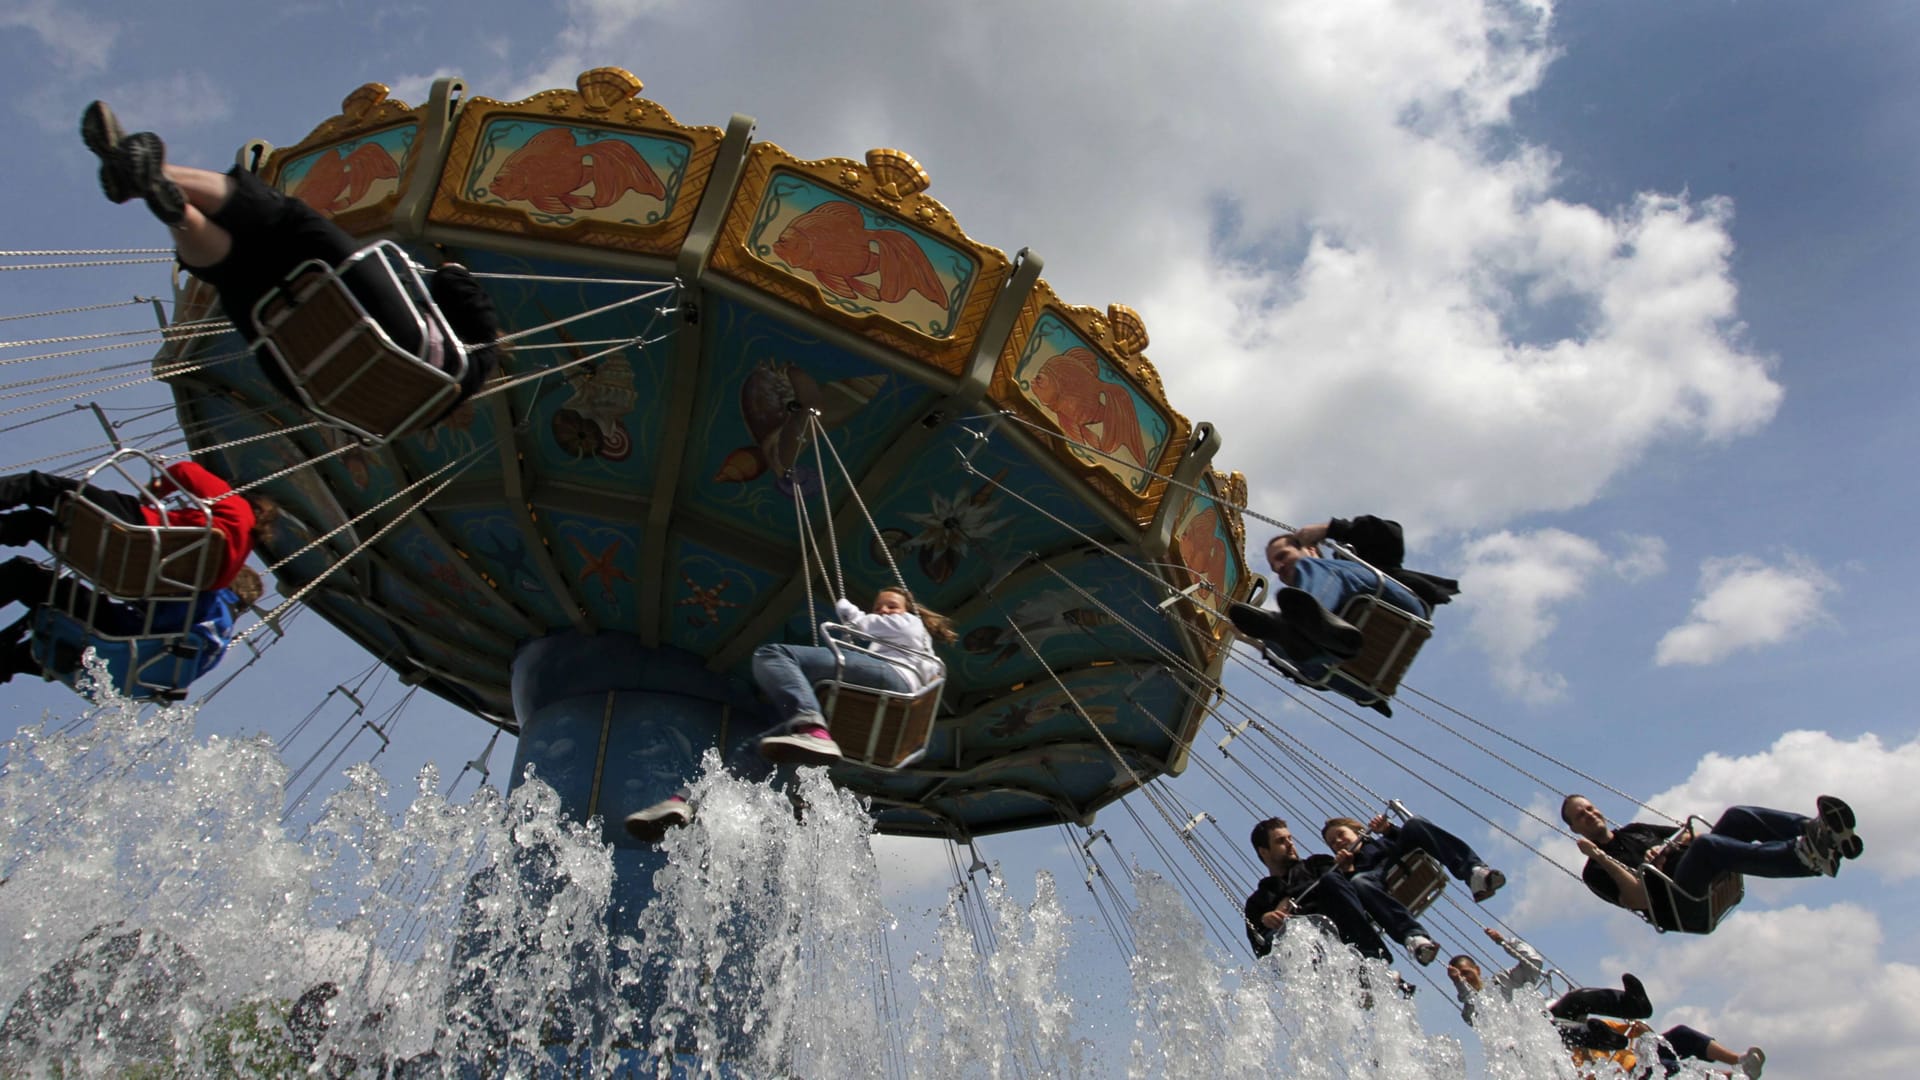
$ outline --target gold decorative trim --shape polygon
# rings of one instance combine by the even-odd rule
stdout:
[[[1166,480],[1186,450],[1192,435],[1192,423],[1170,405],[1156,369],[1141,351],[1149,340],[1142,320],[1133,309],[1114,303],[1104,314],[1091,307],[1064,304],[1047,281],[1041,279],[1026,302],[1004,346],[989,387],[989,396],[996,404],[1037,425],[1078,442],[1086,441],[1070,435],[1053,415],[1039,407],[1018,384],[1020,361],[1041,321],[1050,314],[1061,321],[1127,380],[1136,391],[1166,417],[1169,427],[1164,444],[1152,461],[1141,462],[1141,470],[1155,474],[1143,492],[1136,492],[1113,473],[1114,464],[1103,459],[1086,460],[1067,444],[1041,438],[1053,455],[1142,528],[1150,527],[1156,510],[1168,487]]]
[[[710,270],[745,283],[862,336],[881,343],[955,377],[961,375],[993,301],[1013,267],[1004,252],[969,239],[944,205],[923,193],[931,179],[911,156],[893,149],[869,150],[864,164],[847,158],[800,160],[771,142],[753,146],[744,175],[714,246]],[[837,193],[841,200],[894,220],[971,258],[975,271],[949,329],[943,333],[926,333],[878,311],[854,311],[832,300],[817,275],[797,273],[754,252],[750,239],[774,181],[783,174]]]
[[[719,127],[681,125],[659,104],[637,97],[644,84],[625,69],[605,67],[581,73],[573,90],[551,89],[513,103],[482,97],[470,98],[463,107],[428,215],[431,225],[483,230],[618,251],[672,258],[684,242],[713,169],[724,133]],[[517,119],[557,127],[561,123],[622,135],[637,135],[684,145],[688,155],[671,188],[672,201],[658,221],[641,223],[583,218],[562,224],[545,221],[534,211],[469,199],[463,189],[488,126],[501,119]],[[584,182],[567,191],[542,191],[546,198],[578,198]]]
[[[373,203],[351,207],[330,216],[334,223],[353,235],[363,235],[391,226],[398,203],[417,173],[421,156],[420,134],[426,128],[424,112],[400,100],[389,97],[389,87],[372,81],[355,89],[342,100],[341,113],[317,125],[307,136],[294,145],[276,148],[260,173],[263,182],[278,188],[283,171],[293,162],[348,140],[362,140],[412,125],[418,129],[393,191]]]

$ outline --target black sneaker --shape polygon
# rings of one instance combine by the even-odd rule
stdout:
[[[1277,592],[1276,601],[1280,617],[1318,648],[1339,659],[1350,659],[1360,652],[1363,642],[1362,634],[1356,627],[1329,611],[1311,594],[1297,588],[1283,587]]]
[[[1229,606],[1228,616],[1235,628],[1247,636],[1263,640],[1273,640],[1279,637],[1285,625],[1279,614],[1244,603],[1236,602]]]
[[[1855,834],[1856,818],[1850,806],[1838,798],[1822,794],[1816,801],[1818,818],[1830,832],[1839,854],[1848,859],[1856,859],[1864,852],[1864,842]]]
[[[83,113],[80,129],[86,147],[101,160],[100,181],[104,194],[113,203],[125,203],[141,195],[142,191],[127,172],[125,163],[118,150],[125,136],[114,114],[104,102],[93,101]]]
[[[143,197],[150,211],[164,224],[175,226],[184,221],[186,205],[185,193],[164,174],[165,150],[163,141],[152,132],[137,132],[122,139],[116,152],[124,164],[125,174],[137,188],[136,193]]]

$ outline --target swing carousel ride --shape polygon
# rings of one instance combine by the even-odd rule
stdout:
[[[681,787],[710,746],[729,754],[772,721],[746,678],[750,653],[766,641],[811,642],[836,593],[863,603],[895,581],[955,621],[944,689],[918,709],[932,725],[922,748],[850,750],[834,780],[868,798],[880,831],[958,838],[1055,823],[1089,824],[1098,809],[1157,776],[1181,772],[1228,650],[1227,602],[1252,590],[1242,559],[1244,479],[1209,467],[1219,438],[1176,412],[1146,356],[1147,331],[1133,310],[1069,305],[1039,275],[1041,260],[976,243],[926,191],[930,178],[906,153],[880,148],[854,159],[803,160],[751,136],[753,121],[736,115],[726,128],[680,125],[624,70],[603,68],[518,103],[465,96],[461,82],[442,78],[418,108],[369,83],[295,146],[246,145],[240,162],[365,241],[394,240],[424,265],[459,261],[483,281],[504,317],[506,352],[494,382],[440,425],[388,440],[354,437],[277,393],[233,335],[181,338],[161,351],[182,428],[200,461],[269,495],[287,512],[266,546],[284,594],[298,599],[414,684],[519,736],[515,782],[532,766],[575,816],[613,822]],[[176,326],[216,314],[212,290],[188,280],[177,297]]]

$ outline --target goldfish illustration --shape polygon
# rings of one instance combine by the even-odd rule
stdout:
[[[1218,507],[1211,507],[1190,518],[1177,537],[1176,542],[1182,561],[1190,572],[1210,583],[1218,590],[1224,591],[1226,587],[1227,551],[1224,543],[1217,534],[1219,515]]]
[[[577,145],[571,132],[563,128],[550,128],[533,137],[507,158],[490,182],[491,194],[509,202],[524,201],[543,212],[559,214],[570,210],[599,209],[616,203],[629,191],[665,200],[665,187],[652,168],[632,145],[619,139],[605,139]],[[591,184],[592,195],[579,193]]]
[[[1134,398],[1122,387],[1100,379],[1098,359],[1088,348],[1078,346],[1045,360],[1031,382],[1033,397],[1052,414],[1068,437],[1109,454],[1126,450],[1137,464],[1147,465],[1148,456]]]
[[[997,666],[1026,650],[1021,634],[1037,646],[1051,637],[1067,635],[1088,635],[1115,622],[1113,617],[1096,608],[1070,606],[1077,597],[1062,591],[1053,591],[1022,601],[1014,607],[1008,625],[986,624],[968,631],[962,638],[962,649],[975,656],[991,657],[990,666]]]
[[[817,206],[789,223],[772,245],[773,252],[794,269],[811,273],[826,290],[848,299],[857,296],[892,304],[915,292],[943,307],[948,303],[945,289],[927,256],[910,236],[900,231],[868,229],[860,209],[850,202],[834,201]],[[878,285],[859,279],[878,273]]]
[[[324,215],[331,216],[356,204],[364,198],[377,180],[399,178],[399,165],[387,148],[376,143],[364,143],[345,156],[329,152],[319,157],[294,189],[293,195]]]

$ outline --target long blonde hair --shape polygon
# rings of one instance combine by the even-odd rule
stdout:
[[[937,644],[950,644],[958,638],[949,618],[918,603],[908,589],[903,586],[895,585],[882,588],[876,591],[875,598],[882,594],[892,593],[901,597],[906,603],[908,611],[919,616],[931,639]]]

